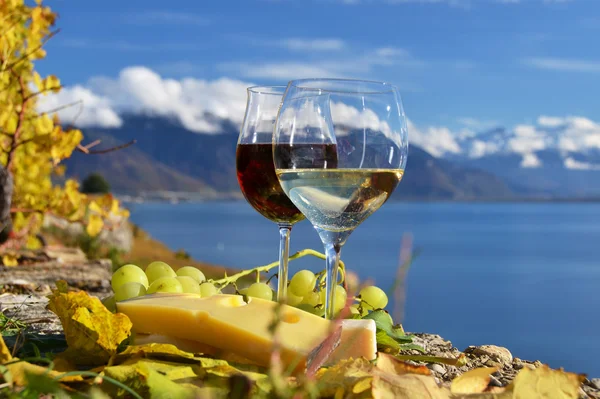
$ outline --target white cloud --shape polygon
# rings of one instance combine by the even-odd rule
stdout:
[[[461,117],[457,119],[457,122],[469,129],[478,130],[482,130],[491,128],[499,125],[498,121],[488,120],[484,120],[476,118],[470,117]]]
[[[49,94],[41,96],[38,101],[38,109],[42,112],[49,112],[59,108],[58,114],[63,123],[72,124],[83,127],[92,126],[98,126],[112,128],[121,126],[122,121],[115,110],[110,106],[110,100],[106,97],[95,95],[90,89],[77,85],[72,87],[64,88],[57,94]]]
[[[277,43],[291,50],[298,51],[331,51],[342,50],[346,45],[343,40],[331,38],[311,39],[291,38],[290,38],[277,41]]]
[[[218,68],[225,72],[235,73],[245,77],[286,80],[304,78],[327,77],[351,77],[356,78],[365,77],[377,66],[392,66],[423,67],[426,63],[415,58],[406,50],[393,47],[382,47],[367,52],[361,56],[337,53],[320,56],[316,60],[300,61],[288,61],[258,62],[254,63],[246,62],[230,62],[219,64]]]
[[[334,65],[330,65],[326,63],[283,62],[267,63],[257,63],[255,64],[242,62],[242,63],[232,62],[234,63],[226,63],[219,65],[220,69],[227,72],[233,72],[238,73],[245,77],[252,78],[260,78],[280,80],[287,80],[299,78],[334,77],[339,77],[340,73],[335,70],[339,69]]]
[[[419,128],[409,120],[408,123],[408,132],[409,142],[422,148],[435,157],[439,157],[449,153],[460,153],[461,149],[456,139],[456,135],[451,132],[447,127],[431,126],[424,128]]]
[[[596,73],[600,72],[600,61],[576,59],[554,58],[534,57],[523,59],[523,63],[528,66],[539,69],[559,71],[570,72],[581,72]]]
[[[523,168],[537,168],[542,166],[542,162],[541,161],[535,154],[531,153],[525,153],[521,162],[520,165]]]
[[[600,170],[600,165],[595,165],[590,163],[582,162],[576,160],[570,157],[566,157],[564,161],[564,165],[567,169],[584,170]]]
[[[176,12],[161,10],[157,10],[153,11],[140,11],[133,13],[128,13],[123,16],[123,20],[128,23],[131,23],[143,25],[156,25],[160,24],[173,25],[184,25],[205,26],[210,23],[209,19],[202,15],[186,12]]]
[[[87,87],[78,86],[64,89],[58,94],[49,96],[39,105],[47,110],[74,101],[82,100],[84,105],[83,111],[75,122],[81,126],[98,125],[108,127],[118,127],[121,123],[117,113],[124,110],[138,112],[147,112],[159,115],[175,117],[185,127],[193,132],[213,133],[218,132],[220,127],[211,117],[212,115],[241,124],[243,119],[246,105],[246,89],[251,83],[225,78],[210,81],[206,80],[189,78],[178,80],[162,78],[159,74],[145,67],[129,67],[122,70],[117,79],[98,77],[90,80]],[[59,115],[67,121],[75,117],[77,111],[70,109],[59,111]]]
[[[471,147],[469,151],[469,157],[474,158],[480,158],[486,155],[496,153],[499,149],[498,144],[494,142],[490,142],[479,140],[475,140],[471,143]]]

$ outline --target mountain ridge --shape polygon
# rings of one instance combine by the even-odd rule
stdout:
[[[145,191],[181,191],[199,193],[205,198],[241,198],[235,170],[235,152],[239,128],[227,120],[218,121],[222,130],[217,134],[206,134],[191,132],[173,119],[150,115],[124,114],[122,127],[116,128],[99,128],[95,127],[82,129],[87,141],[100,139],[104,148],[121,144],[136,139],[136,145],[104,155],[89,155],[77,153],[65,161],[68,176],[82,179],[90,173],[99,172],[107,178],[116,192],[135,195]],[[516,197],[513,188],[502,179],[487,171],[447,159],[436,158],[417,146],[410,145],[405,177],[393,194],[392,200],[506,200]]]

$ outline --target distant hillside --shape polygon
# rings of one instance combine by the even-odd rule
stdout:
[[[156,191],[160,190],[201,192],[212,197],[216,191],[200,180],[184,174],[155,160],[135,145],[125,149],[104,154],[90,155],[76,152],[66,162],[68,176],[82,180],[91,173],[98,172],[106,177],[114,191],[124,193],[138,193],[142,191]],[[116,146],[125,143],[108,134],[92,131],[86,131],[86,140],[93,141],[98,139],[103,142],[97,148],[107,148]]]
[[[453,199],[457,200],[472,199],[505,199],[513,196],[513,192],[504,181],[490,173],[474,168],[464,167],[446,160],[435,158],[417,146],[410,146],[405,176],[392,198],[419,199]]]
[[[114,129],[90,128],[83,130],[87,142],[101,138],[103,148],[127,142],[133,139],[138,140],[134,146],[112,153],[101,155],[76,154],[66,162],[68,175],[83,178],[93,171],[104,175],[117,192],[128,193],[161,190],[203,192],[210,197],[216,192],[239,195],[235,166],[235,151],[238,133],[238,128],[226,121],[221,122],[222,130],[220,134],[199,134],[189,131],[174,121],[165,118],[139,115],[124,115],[122,128]],[[512,192],[503,181],[491,174],[477,169],[464,167],[449,161],[435,158],[418,147],[410,146],[406,175],[392,198],[399,199],[429,199],[433,200],[472,199],[500,199],[512,197]]]

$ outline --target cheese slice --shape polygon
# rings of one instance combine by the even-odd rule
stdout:
[[[215,356],[240,363],[253,363],[265,366],[269,364],[273,343],[272,334],[269,330],[277,303],[250,297],[247,304],[240,295],[216,295],[205,299],[193,294],[152,294],[117,303],[118,311],[126,314],[132,322],[136,334],[134,344],[153,343],[170,343],[185,351]],[[282,360],[285,365],[297,366],[296,370],[306,368],[308,359],[319,350],[319,345],[334,331],[335,323],[284,304],[281,309],[281,322],[278,327],[277,342],[281,350]],[[324,349],[328,353],[317,353],[328,365],[343,359],[363,357],[369,360],[375,359],[377,354],[375,321],[371,320],[342,320],[338,346]]]
[[[341,327],[341,335],[339,344],[330,355],[326,361],[326,365],[331,365],[343,359],[364,357],[368,360],[373,360],[377,357],[376,325],[374,320],[342,320]],[[154,343],[161,343],[174,345],[184,351],[192,353],[199,353],[211,356],[215,356],[228,361],[246,364],[255,364],[255,363],[234,353],[219,349],[214,347],[197,341],[170,336],[155,334],[151,334],[135,333],[133,344],[140,345]]]
[[[368,319],[353,320],[353,319],[342,320],[341,327],[341,333],[340,342],[338,346],[329,357],[326,364],[330,365],[344,359],[364,357],[368,360],[374,360],[377,355],[376,324],[374,320]]]
[[[195,341],[233,353],[265,366],[269,364],[271,353],[274,347],[273,336],[270,329],[276,309],[277,303],[250,297],[247,304],[240,295],[216,295],[206,298],[191,294],[152,294],[117,303],[117,310],[127,315],[132,322],[134,331],[138,333],[155,334]],[[327,320],[287,305],[282,305],[280,312],[281,321],[277,331],[277,343],[280,349],[281,359],[286,367],[291,365],[295,370],[305,368],[309,357],[332,332],[334,324]]]

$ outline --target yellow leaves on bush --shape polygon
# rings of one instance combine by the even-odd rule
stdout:
[[[48,297],[49,301],[47,308],[56,314],[59,318],[63,327],[66,340],[69,348],[61,355],[79,365],[98,365],[106,363],[110,357],[116,354],[118,346],[129,336],[132,325],[126,315],[118,313],[114,314],[107,310],[98,298],[89,296],[85,291],[73,292],[67,292],[66,282],[57,282],[57,289]]]
[[[90,237],[94,237],[98,235],[102,230],[104,224],[103,220],[101,216],[96,214],[91,214],[88,221],[86,228],[86,232]]]
[[[0,53],[4,57],[0,67],[0,129],[3,133],[0,138],[0,163],[8,167],[14,178],[13,207],[28,210],[21,215],[19,237],[24,237],[17,244],[29,246],[36,243],[32,239],[41,229],[44,214],[51,213],[55,216],[86,224],[86,229],[93,233],[99,231],[97,217],[91,217],[92,226],[87,229],[86,208],[90,200],[69,182],[64,187],[54,184],[51,178],[55,169],[62,168],[59,163],[70,156],[84,138],[80,130],[75,129],[63,130],[56,114],[46,114],[38,112],[37,101],[40,96],[61,91],[60,79],[55,75],[42,76],[36,71],[33,61],[44,57],[45,53],[42,47],[52,34],[51,29],[56,17],[50,8],[40,5],[25,4],[24,0],[0,1]],[[127,217],[124,212],[121,216]]]

